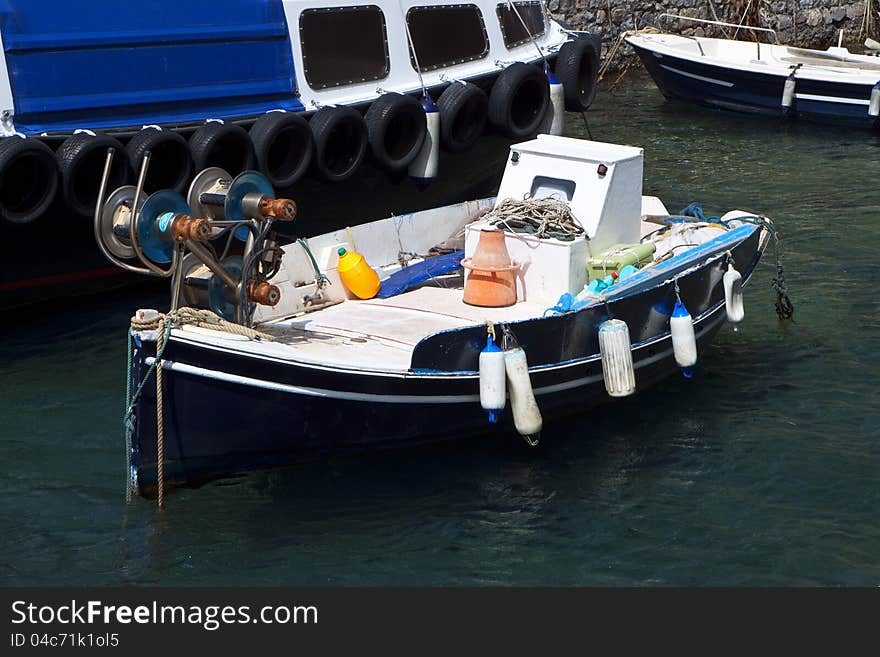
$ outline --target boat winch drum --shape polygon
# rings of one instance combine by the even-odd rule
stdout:
[[[732,323],[739,323],[744,317],[744,310],[742,286],[742,276],[734,267],[732,263],[728,263],[728,268],[723,277],[723,285],[725,296],[725,306],[727,319]]]
[[[131,184],[115,189],[106,200],[101,211],[99,228],[104,243],[113,255],[122,260],[129,260],[134,259],[136,255],[131,243],[132,212],[134,207],[134,196],[137,188]],[[143,204],[147,196],[142,192],[140,197],[139,208]]]
[[[384,169],[391,172],[404,171],[418,156],[424,142],[426,129],[426,115],[421,103],[414,97],[397,93],[385,93],[372,103],[365,115],[371,153],[375,161]]]
[[[443,148],[450,153],[459,153],[470,149],[483,133],[488,117],[488,97],[482,89],[474,84],[454,82],[445,89],[438,99],[437,104],[440,116],[440,137]]]
[[[51,149],[45,144],[35,139],[25,138],[14,135],[0,139],[0,217],[13,224],[26,224],[36,220],[46,213],[56,196],[59,188],[59,176],[58,165]]]
[[[170,224],[170,220],[176,215],[188,215],[191,211],[185,200],[180,194],[172,190],[161,190],[149,196],[143,204],[136,219],[136,226],[138,241],[145,255],[153,262],[159,264],[167,264],[172,262],[172,258],[174,246],[172,240],[163,235],[163,230]]]
[[[528,369],[526,354],[520,346],[515,348],[504,351],[504,360],[512,412],[516,429],[519,434],[530,440],[536,438],[542,429],[542,417],[535,398]]]
[[[675,360],[686,378],[691,378],[697,361],[697,348],[692,318],[682,302],[677,299],[670,320],[670,330]]]
[[[113,160],[107,183],[107,189],[115,189],[128,183],[131,177],[131,170],[129,159],[123,156],[125,150],[118,140],[108,135],[82,131],[76,133],[65,140],[57,150],[56,157],[60,171],[63,197],[70,209],[82,216],[93,216],[98,199],[98,193],[105,166],[108,148],[113,148],[117,155]]]
[[[327,182],[341,182],[353,176],[363,161],[366,154],[368,144],[367,131],[364,119],[358,111],[350,107],[323,107],[314,114],[309,123],[313,136],[315,148],[313,165],[317,176]]]
[[[258,167],[274,187],[284,189],[292,187],[309,169],[314,155],[314,145],[311,131],[307,121],[296,113],[281,111],[275,111],[265,114],[256,121],[250,130],[250,136],[255,151]]]
[[[170,189],[182,193],[186,190],[193,174],[193,162],[187,142],[180,134],[154,126],[147,126],[131,138],[127,146],[128,155],[136,175],[140,170],[144,154],[150,151],[150,165],[144,184],[144,189],[149,192],[165,189]]]
[[[479,358],[479,385],[481,406],[488,414],[489,423],[497,423],[499,415],[506,406],[506,377],[505,354],[495,343],[491,334],[487,338],[487,343],[481,352]]]
[[[198,172],[209,167],[220,167],[235,175],[243,171],[253,169],[255,164],[255,154],[249,135],[243,128],[237,125],[215,121],[208,121],[194,132],[190,138],[189,146],[195,168]]]
[[[546,76],[538,67],[520,62],[516,62],[504,69],[495,81],[489,98],[488,117],[491,124],[503,135],[512,139],[524,139],[533,136],[541,125],[549,104],[549,87]]]
[[[604,382],[608,394],[613,397],[622,397],[632,395],[636,389],[634,368],[631,349],[630,336],[627,324],[623,321],[618,319],[608,319],[601,324],[598,331],[598,336]]]
[[[425,189],[437,175],[439,160],[441,125],[439,109],[430,96],[424,95],[420,102],[425,115],[426,127],[424,140],[420,152],[409,166],[408,173],[410,177],[420,189]]]
[[[583,112],[590,108],[595,97],[599,67],[599,46],[589,37],[583,37],[566,43],[561,47],[555,63],[555,74],[563,86],[564,90],[564,103],[566,111]]]

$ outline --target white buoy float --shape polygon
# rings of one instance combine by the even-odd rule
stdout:
[[[506,376],[505,353],[495,344],[491,332],[487,337],[486,347],[481,351],[479,358],[479,368],[480,400],[482,408],[488,413],[489,423],[497,423],[499,414],[504,409],[506,402]]]
[[[436,178],[439,164],[440,136],[440,116],[438,108],[430,96],[426,94],[421,99],[422,107],[426,115],[426,129],[425,138],[420,152],[410,165],[408,171],[409,175],[420,189],[424,189]]]
[[[608,394],[613,397],[622,397],[632,395],[635,391],[635,377],[628,326],[624,321],[617,319],[608,319],[599,326],[598,335],[604,382]]]
[[[744,317],[744,309],[742,287],[742,276],[734,267],[732,263],[728,263],[728,268],[723,277],[723,285],[725,297],[725,304],[727,319],[732,323],[739,323]]]
[[[871,91],[868,111],[868,115],[872,117],[876,117],[880,116],[880,80],[873,87]]]
[[[697,348],[692,318],[682,302],[677,299],[670,320],[670,329],[675,359],[685,378],[691,378],[697,361]]]
[[[795,77],[797,70],[796,66],[785,80],[781,102],[782,109],[786,113],[790,110],[795,97],[796,87],[796,81]]]
[[[503,352],[512,413],[517,432],[525,437],[530,444],[537,444],[536,439],[542,428],[542,417],[534,395],[528,370],[528,366],[525,352],[520,346]]]
[[[565,109],[564,105],[565,99],[564,89],[562,84],[558,78],[547,68],[545,71],[548,81],[550,92],[550,101],[547,107],[544,120],[538,132],[553,135],[563,135],[565,131]]]

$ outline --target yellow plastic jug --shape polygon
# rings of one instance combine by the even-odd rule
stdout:
[[[339,257],[338,270],[341,280],[348,290],[361,299],[369,299],[374,297],[380,289],[380,282],[377,274],[360,254],[356,252],[350,252],[343,248],[339,248],[338,253]]]

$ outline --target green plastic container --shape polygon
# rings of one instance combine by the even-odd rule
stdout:
[[[613,272],[619,272],[625,266],[630,265],[640,268],[652,262],[656,246],[652,243],[644,244],[617,244],[610,247],[596,257],[589,258],[586,264],[589,281],[607,276]]]

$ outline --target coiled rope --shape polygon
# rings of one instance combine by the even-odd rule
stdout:
[[[523,200],[506,199],[484,216],[493,226],[501,226],[510,232],[530,234],[538,238],[553,238],[565,241],[571,241],[584,234],[584,230],[577,222],[571,211],[569,204],[552,198],[533,198],[527,195]]]
[[[225,320],[208,310],[185,307],[166,314],[160,313],[148,319],[143,319],[133,316],[130,321],[127,364],[126,395],[126,407],[124,417],[124,426],[127,470],[130,465],[132,439],[134,428],[134,407],[145,385],[155,370],[156,377],[157,455],[157,487],[158,507],[164,510],[164,433],[163,376],[162,357],[173,326],[192,325],[242,336],[255,340],[271,341],[273,336]],[[134,334],[143,331],[157,331],[155,359],[136,389],[132,392],[133,338]],[[127,471],[126,492],[126,501],[130,500],[130,484]]]

